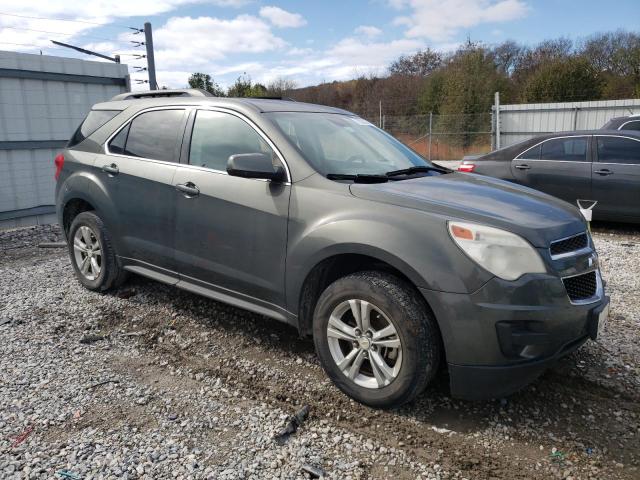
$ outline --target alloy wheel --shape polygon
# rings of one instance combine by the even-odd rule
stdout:
[[[402,363],[402,344],[396,329],[391,319],[372,303],[359,299],[351,299],[342,302],[335,307],[330,317],[327,327],[327,334],[329,349],[334,361],[343,374],[360,386],[373,389],[382,388],[388,385],[398,376]]]
[[[73,239],[74,256],[79,272],[88,280],[93,281],[97,279],[100,274],[102,266],[102,250],[98,237],[90,227],[83,225],[77,229]]]

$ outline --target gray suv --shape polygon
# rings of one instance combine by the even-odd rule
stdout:
[[[609,299],[605,294],[594,247],[584,219],[574,206],[529,188],[478,175],[453,172],[430,163],[370,123],[344,110],[283,100],[215,98],[195,89],[119,95],[112,101],[95,105],[55,164],[57,212],[68,242],[71,260],[79,281],[90,290],[105,291],[120,284],[128,271],[291,324],[304,336],[312,336],[320,362],[335,385],[356,400],[374,407],[392,407],[414,399],[429,384],[444,363],[448,368],[452,395],[470,400],[506,395],[533,381],[550,363],[598,335],[607,317]]]

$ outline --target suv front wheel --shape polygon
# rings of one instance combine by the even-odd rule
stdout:
[[[70,257],[77,278],[87,289],[97,291],[105,291],[113,287],[117,287],[124,281],[126,273],[119,265],[108,233],[100,217],[91,210],[77,215],[72,222],[67,237]]]
[[[436,374],[440,358],[440,341],[438,328],[431,312],[413,287],[395,276],[380,272],[370,271],[351,274],[332,283],[320,296],[314,314],[313,332],[316,351],[326,372],[338,388],[358,401],[373,407],[386,408],[400,405],[410,401],[420,394]]]

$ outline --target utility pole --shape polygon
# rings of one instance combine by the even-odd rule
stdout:
[[[145,22],[144,27],[145,41],[147,61],[148,75],[150,90],[154,90],[158,89],[156,78],[155,62],[154,55],[153,41],[152,32],[152,27],[150,22]]]

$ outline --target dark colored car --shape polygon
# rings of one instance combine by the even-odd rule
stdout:
[[[597,336],[607,317],[609,299],[604,292],[596,253],[585,222],[576,208],[542,193],[488,177],[460,174],[433,165],[372,124],[343,110],[289,101],[214,98],[197,91],[166,91],[126,95],[94,107],[64,152],[56,158],[56,208],[67,239],[72,265],[80,282],[90,290],[105,291],[119,285],[129,271],[291,324],[304,336],[312,336],[320,362],[335,385],[354,398],[371,406],[388,407],[409,401],[425,389],[443,363],[447,362],[453,396],[474,399],[505,395],[529,383],[553,361]]]
[[[640,131],[640,115],[634,114],[636,115],[632,115],[620,117],[616,117],[611,119],[601,127],[601,130],[623,130]]]
[[[575,205],[577,200],[584,200],[586,204],[597,202],[593,210],[593,219],[640,223],[640,132],[608,130],[596,130],[556,133],[539,136],[462,163],[459,167],[460,171],[477,173],[524,185],[557,197]]]

